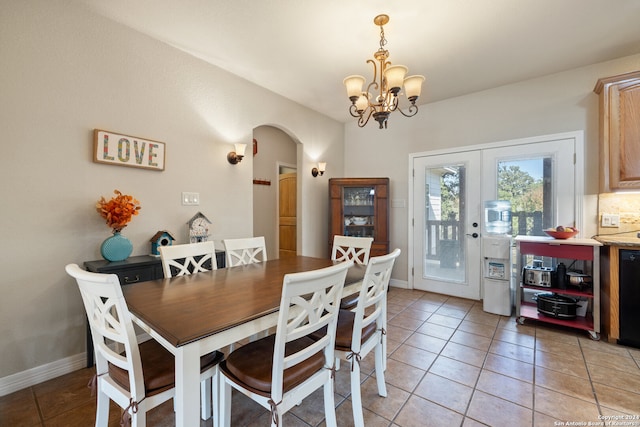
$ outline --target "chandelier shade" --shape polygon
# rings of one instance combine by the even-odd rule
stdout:
[[[360,75],[351,75],[345,78],[343,82],[347,91],[347,95],[351,102],[349,111],[352,116],[358,118],[358,126],[364,127],[372,116],[378,122],[380,129],[387,128],[388,118],[391,112],[398,111],[406,117],[414,116],[418,111],[417,100],[421,94],[422,87],[425,77],[420,75],[406,76],[408,68],[402,65],[393,65],[388,61],[389,51],[384,48],[387,42],[384,35],[384,25],[388,23],[389,19],[388,15],[379,15],[374,18],[374,23],[380,27],[380,47],[374,54],[374,59],[367,60],[373,67],[373,80],[363,89],[367,79]],[[405,113],[399,105],[399,96],[403,90],[410,104]]]

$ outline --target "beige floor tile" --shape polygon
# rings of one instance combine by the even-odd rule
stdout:
[[[473,388],[434,374],[428,373],[422,380],[415,390],[414,394],[457,412],[464,414],[471,398],[473,392]]]
[[[535,411],[540,412],[552,417],[567,421],[592,421],[590,422],[598,421],[598,408],[596,404],[551,390],[541,387],[536,386],[534,392]]]
[[[417,332],[406,339],[405,344],[428,351],[432,353],[440,353],[448,341],[436,337]]]
[[[417,368],[427,371],[437,356],[437,354],[406,344],[404,344],[391,354],[390,358]]]
[[[402,312],[407,316],[416,319],[424,321],[428,319],[433,313],[434,312],[429,311],[425,311],[418,309],[411,308],[407,308]]]
[[[487,424],[481,423],[478,421],[471,419],[473,418],[466,417],[463,422],[462,427],[480,427],[487,426]]]
[[[397,326],[406,329],[415,331],[417,329],[422,325],[424,321],[410,316],[406,315],[404,311],[388,321],[388,325]]]
[[[416,300],[409,305],[408,309],[414,309],[432,313],[436,312],[441,305],[441,303],[434,302],[425,300]]]
[[[452,380],[470,387],[475,386],[477,380],[480,372],[480,368],[474,366],[441,356],[439,356],[428,371],[432,373]]]
[[[44,419],[48,419],[75,408],[94,401],[96,398],[91,396],[91,391],[86,387],[95,372],[94,370],[85,369],[61,376],[55,379],[37,385],[33,387],[33,391],[38,401],[40,410]],[[60,392],[61,388],[65,392]]]
[[[0,397],[0,426],[14,426],[18,425],[31,426],[39,425],[40,421],[37,404],[31,388],[27,388],[8,395]]]
[[[462,319],[443,315],[436,313],[429,317],[429,319],[425,322],[428,324],[434,324],[451,328],[457,328],[460,323],[461,323]]]
[[[584,360],[578,356],[575,356],[579,353],[572,354],[569,350],[564,357],[554,354],[541,351],[536,351],[535,361],[535,365],[563,373],[584,378],[589,378]]]
[[[497,373],[484,370],[480,375],[476,389],[486,393],[509,401],[528,408],[533,408],[533,384]]]
[[[494,339],[488,352],[498,354],[502,356],[512,358],[524,362],[533,364],[534,360],[534,351],[532,348],[526,347],[519,345],[513,344],[509,342],[497,340]]]
[[[604,366],[635,374],[640,374],[640,369],[633,358],[630,357],[630,355],[624,356],[608,352],[604,352],[591,349],[583,349],[584,358],[588,364],[592,364]]]
[[[475,348],[484,351],[488,351],[491,344],[491,339],[483,336],[473,334],[458,330],[453,335],[450,341],[460,344]]]
[[[493,372],[499,373],[513,378],[528,382],[533,382],[533,373],[534,365],[519,361],[515,359],[508,358],[495,354],[489,353],[485,362],[484,369],[487,369]]]
[[[392,325],[388,324],[387,327],[387,338],[399,342],[403,342],[410,336],[415,332],[413,330],[407,329]]]
[[[436,310],[435,314],[452,317],[459,319],[463,319],[467,314],[467,310],[461,309],[461,308],[444,305]]]
[[[593,386],[595,390],[597,398],[601,405],[611,408],[630,415],[640,415],[640,394],[622,391],[618,388],[612,387],[604,384],[594,383]]]
[[[352,403],[350,400],[346,400],[336,408],[336,420],[338,426],[351,427],[355,425],[353,420]],[[388,427],[390,421],[371,411],[363,407],[362,414],[363,412],[364,424],[368,427]],[[320,426],[327,426],[324,421]],[[264,427],[269,424],[263,424]]]
[[[541,367],[536,367],[535,372],[535,381],[536,385],[542,387],[587,401],[591,402],[595,402],[595,397],[590,383],[588,379],[566,374]]]
[[[416,332],[431,336],[445,340],[449,340],[453,334],[457,329],[441,326],[436,324],[425,322]]]
[[[578,345],[578,336],[575,330],[571,329],[563,328],[557,328],[553,325],[545,324],[545,327],[541,327],[536,329],[536,338],[540,340],[546,339],[559,341],[567,345]],[[584,332],[580,331],[581,335]]]
[[[535,349],[537,350],[555,354],[559,356],[565,355],[573,355],[578,357],[582,357],[580,349],[578,345],[566,344],[559,340],[551,339],[547,338],[543,339],[536,338],[536,344]]]
[[[532,424],[533,414],[532,410],[497,397],[485,393],[481,391],[476,390],[473,395],[469,408],[466,415],[471,418],[485,424],[496,427],[506,426],[513,427],[514,425],[527,426]]]
[[[411,394],[394,386],[387,384],[387,397],[383,397],[379,396],[375,377],[369,377],[361,386],[362,403],[363,407],[389,420],[393,419],[404,405]]]
[[[533,423],[533,427],[544,427],[557,426],[561,426],[565,424],[567,420],[561,420],[557,418],[538,412],[534,412],[533,416],[534,418]]]
[[[631,372],[627,372],[612,368],[599,365],[587,364],[587,367],[591,377],[591,382],[603,384],[616,388],[640,394],[640,374],[635,374]]]
[[[402,409],[394,421],[394,424],[403,427],[447,426],[455,426],[460,425],[463,419],[462,415],[456,412],[414,395],[409,398],[406,404]]]
[[[482,311],[481,309],[471,309],[465,318],[465,320],[470,321],[477,323],[480,323],[496,327],[500,320],[500,316]]]
[[[578,339],[580,346],[584,349],[588,349],[595,350],[601,352],[609,353],[625,357],[632,357],[633,348],[607,342],[606,340],[595,341],[587,337],[579,337]],[[640,350],[635,350],[638,351],[640,355]]]
[[[535,337],[531,335],[524,334],[519,332],[505,329],[501,329],[496,331],[494,338],[498,340],[533,349],[535,346]]]
[[[479,323],[468,320],[465,320],[459,325],[458,330],[459,330],[477,335],[483,336],[488,338],[492,338],[495,333],[497,327],[483,323]]]
[[[399,361],[392,359],[387,359],[387,368],[384,374],[386,384],[395,386],[405,391],[412,392],[419,383],[426,372],[426,369],[420,369]]]
[[[486,351],[480,350],[453,342],[449,342],[442,351],[440,354],[449,358],[463,362],[474,366],[481,367],[483,366],[487,353]]]

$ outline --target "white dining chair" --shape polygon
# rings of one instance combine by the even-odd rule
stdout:
[[[333,241],[331,259],[335,261],[353,260],[356,264],[365,265],[368,263],[373,239],[372,237],[359,237],[335,235]],[[341,302],[341,309],[354,309],[358,301],[358,294],[353,294],[343,298]]]
[[[127,307],[117,275],[96,273],[85,271],[75,264],[70,264],[65,267],[66,272],[77,281],[87,315],[95,349],[96,365],[96,374],[93,381],[97,395],[96,426],[108,426],[110,399],[123,409],[122,422],[141,427],[146,425],[146,413],[151,409],[174,397],[175,391],[175,362],[172,354],[154,340],[148,340],[138,345],[130,312]],[[213,383],[217,385],[218,365],[222,358],[222,353],[212,351],[200,359],[201,381],[213,378]],[[217,417],[213,424],[217,426]]]
[[[272,426],[281,426],[283,414],[319,388],[323,386],[326,426],[336,427],[334,395],[335,333],[340,298],[348,269],[353,264],[352,260],[321,269],[285,275],[277,325],[275,334],[247,344],[232,352],[220,365],[221,379],[221,426],[230,427],[232,387],[270,411]],[[309,334],[323,330],[315,340],[310,338]]]
[[[164,276],[166,278],[185,275],[205,271],[217,269],[217,261],[215,251],[215,246],[213,241],[167,246],[159,247]]]
[[[391,274],[395,261],[401,253],[400,249],[395,249],[391,254],[370,258],[359,294],[358,302],[355,311],[340,309],[336,337],[336,357],[348,363],[350,367],[351,396],[354,425],[358,427],[364,427],[361,393],[360,363],[363,358],[373,350],[375,351],[375,374],[379,395],[383,397],[387,395],[384,375],[386,354],[386,312],[387,292]]]
[[[159,248],[164,277],[168,278],[217,269],[217,261],[215,251],[215,246],[213,241],[167,246],[163,246]],[[219,385],[215,383],[209,378],[201,383],[201,418],[205,420],[211,417],[212,411],[212,402],[217,402]]]
[[[351,259],[358,264],[365,265],[368,263],[370,256],[370,252],[373,240],[373,237],[359,237],[335,235],[333,241],[331,260],[340,261]]]
[[[264,235],[259,237],[242,238],[232,239],[224,239],[223,243],[225,247],[226,255],[226,266],[230,267],[249,264],[259,262],[267,261],[267,253]]]

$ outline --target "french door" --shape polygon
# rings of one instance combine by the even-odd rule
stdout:
[[[481,215],[480,202],[481,151],[474,151],[419,157],[414,159],[414,242],[414,288],[471,299],[480,299],[480,227]]]
[[[413,173],[411,196],[410,277],[413,281],[413,288],[477,300],[481,298],[482,267],[481,241],[484,230],[484,200],[508,199],[512,202],[513,235],[543,235],[542,229],[558,225],[572,225],[582,229],[583,156],[583,137],[581,131],[471,147],[467,151],[423,153],[410,156]]]

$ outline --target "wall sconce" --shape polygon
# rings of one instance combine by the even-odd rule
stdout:
[[[234,164],[234,165],[242,161],[243,158],[245,154],[246,144],[236,143],[235,146],[235,151],[228,152],[227,159],[230,164]]]
[[[311,172],[313,177],[317,177],[318,175],[322,176],[324,173],[326,169],[326,162],[319,162],[317,168],[316,167],[312,168],[312,170]]]

